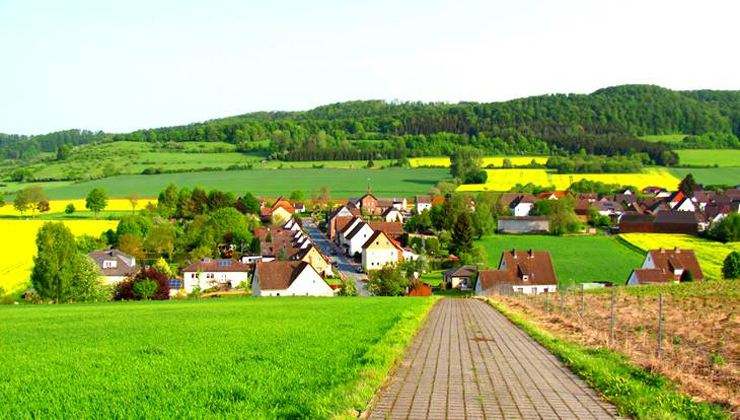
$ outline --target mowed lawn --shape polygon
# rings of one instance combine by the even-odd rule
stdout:
[[[439,181],[450,177],[447,169],[419,169],[399,168],[377,169],[308,169],[261,169],[230,171],[216,171],[177,173],[150,175],[125,175],[78,183],[49,183],[44,188],[47,195],[53,199],[71,199],[85,197],[90,190],[97,187],[105,189],[111,197],[125,197],[135,192],[143,197],[154,197],[170,183],[175,183],[179,188],[200,186],[206,189],[218,189],[239,194],[250,192],[256,195],[269,196],[286,195],[295,190],[302,190],[310,197],[322,187],[328,187],[332,197],[340,198],[363,195],[369,187],[376,196],[409,196],[426,193]]]
[[[402,353],[433,301],[427,298],[243,298],[222,300],[114,303],[89,305],[0,306],[0,418],[44,418],[179,417],[324,418],[361,411],[385,378],[390,367]]]
[[[683,249],[693,249],[700,264],[704,275],[707,279],[718,279],[722,278],[721,271],[724,260],[729,253],[733,251],[740,251],[740,242],[734,242],[724,243],[712,241],[690,235],[672,234],[636,233],[620,234],[621,238],[635,246],[646,251],[659,248],[672,249],[676,247]]]
[[[0,235],[3,239],[0,244],[0,286],[8,293],[19,291],[26,286],[33,266],[33,258],[37,251],[36,244],[36,235],[39,228],[48,221],[40,220],[0,219]],[[76,235],[88,234],[96,237],[108,229],[116,229],[118,221],[108,220],[66,220],[62,222]],[[2,342],[0,338],[0,353]]]
[[[730,149],[686,149],[684,150],[675,150],[679,157],[680,164],[689,165],[703,165],[712,166],[716,165],[722,167],[736,167],[740,166],[740,150]]]
[[[693,174],[694,179],[698,182],[707,185],[728,185],[732,186],[740,184],[740,166],[736,166],[734,167],[702,168],[670,168],[670,172],[675,176],[681,179],[690,173]]]
[[[616,238],[604,235],[584,236],[513,235],[502,235],[498,234],[486,237],[477,242],[485,248],[487,255],[489,266],[493,268],[498,267],[502,252],[514,249],[527,250],[531,249],[549,251],[560,283],[565,284],[599,281],[609,281],[620,284],[626,281],[632,269],[641,266],[644,255],[619,242]]]

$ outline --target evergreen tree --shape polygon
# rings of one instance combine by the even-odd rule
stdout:
[[[470,252],[472,248],[474,232],[471,222],[469,213],[464,211],[459,214],[454,224],[452,234],[452,251],[458,254],[465,252]]]

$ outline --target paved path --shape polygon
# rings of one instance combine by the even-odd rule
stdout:
[[[350,259],[348,256],[344,255],[340,247],[334,243],[322,232],[321,232],[312,219],[305,219],[303,225],[312,241],[321,251],[324,255],[328,256],[337,261],[337,269],[347,278],[355,281],[358,295],[363,296],[369,296],[369,292],[366,287],[364,280],[366,275],[358,272],[359,265]]]
[[[441,301],[433,308],[425,325],[415,339],[398,369],[376,402],[370,418],[414,419],[433,418],[611,418],[616,416],[616,409],[602,401],[588,385],[571,372],[550,353],[487,304],[474,299],[448,299]]]

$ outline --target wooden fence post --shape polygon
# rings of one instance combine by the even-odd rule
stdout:
[[[657,344],[657,357],[660,358],[662,357],[662,349],[663,333],[664,335],[663,328],[663,296],[661,292],[658,301],[658,321]]]
[[[611,294],[610,322],[610,345],[614,345],[615,341],[615,337],[616,315],[616,288],[612,287]]]

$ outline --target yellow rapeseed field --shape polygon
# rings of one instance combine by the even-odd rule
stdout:
[[[486,184],[468,184],[459,186],[457,191],[508,191],[518,183],[523,184],[531,183],[542,186],[554,185],[557,190],[565,190],[574,182],[584,179],[603,182],[609,184],[631,185],[641,189],[647,186],[658,186],[670,189],[676,189],[680,181],[667,170],[662,168],[650,168],[641,173],[627,173],[579,174],[562,174],[550,173],[543,169],[515,169],[499,169],[487,170],[488,178]]]
[[[50,208],[49,213],[62,213],[70,202],[75,206],[76,211],[88,211],[85,207],[85,199],[76,199],[72,200],[49,200]],[[105,210],[110,211],[119,211],[132,210],[131,202],[127,199],[109,199]],[[15,216],[20,214],[13,206],[11,202],[0,208],[0,215],[8,216],[9,215]],[[136,209],[139,210],[144,208],[149,203],[156,203],[156,199],[141,198],[138,201]],[[26,212],[27,216],[30,212]]]
[[[711,241],[694,236],[677,234],[630,233],[618,235],[623,239],[645,251],[660,248],[671,249],[677,247],[684,249],[692,249],[695,253],[703,271],[705,278],[714,279],[720,279],[722,265],[725,258],[732,251],[740,251],[740,242],[723,243]]]
[[[533,159],[539,164],[546,164],[548,157],[544,156],[489,156],[483,158],[483,167],[491,165],[502,168],[504,159],[509,159],[514,166],[522,166],[530,164]],[[411,167],[430,166],[438,166],[449,167],[450,163],[449,157],[424,157],[410,158],[409,160]]]
[[[41,220],[18,220],[0,219],[0,261],[0,286],[8,292],[16,291],[25,285],[28,281],[33,264],[33,257],[36,253],[35,239],[38,229],[47,221]],[[115,229],[118,222],[107,220],[67,220],[62,223],[68,226],[75,235],[87,234],[97,236],[109,229]]]

